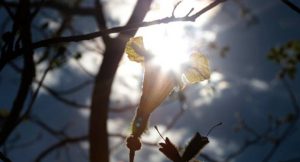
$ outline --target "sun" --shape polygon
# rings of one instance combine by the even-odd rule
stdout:
[[[145,48],[150,51],[153,56],[152,62],[153,64],[161,66],[162,70],[167,71],[171,71],[179,73],[181,68],[189,59],[189,57],[193,52],[192,48],[193,44],[191,39],[188,35],[186,29],[187,26],[191,25],[195,28],[197,28],[196,32],[201,32],[201,27],[207,20],[211,18],[212,13],[203,15],[197,22],[190,23],[188,22],[176,22],[165,24],[161,24],[140,29],[137,35],[143,36]],[[168,16],[172,12],[174,5],[178,1],[174,0],[174,3],[170,3],[173,1],[155,1],[155,4],[152,10],[146,15],[145,21],[148,21],[161,18]],[[207,5],[211,1],[207,0],[200,1],[198,0],[184,0],[175,11],[175,16],[184,16],[191,8],[195,8],[195,12],[200,10]]]
[[[173,23],[175,24],[170,24],[162,26],[158,29],[150,33],[145,33],[144,39],[145,47],[153,55],[153,59],[151,61],[153,64],[158,65],[162,67],[162,70],[167,71],[179,72],[180,71],[180,67],[187,62],[189,58],[188,51],[189,46],[188,45],[188,41],[182,36],[180,36],[182,31],[182,28],[177,26],[181,24],[179,23]]]

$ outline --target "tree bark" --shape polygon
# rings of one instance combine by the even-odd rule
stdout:
[[[111,88],[116,71],[123,52],[121,46],[120,42],[116,41],[113,41],[106,46],[106,52],[105,50],[103,61],[100,67],[100,69],[95,81],[95,86],[93,90],[91,107],[90,124],[89,136],[90,144],[90,156],[91,162],[109,162],[108,139],[107,127],[108,111],[109,97],[111,90]]]
[[[98,73],[96,77],[95,84],[92,95],[91,111],[89,127],[90,158],[90,162],[109,162],[109,153],[108,134],[107,129],[108,111],[109,99],[111,88],[118,65],[123,55],[125,45],[129,38],[135,35],[137,29],[123,32],[116,38],[112,39],[108,39],[105,43],[106,43],[106,50]],[[131,24],[135,23],[142,22],[146,14],[150,7],[152,0],[139,0],[136,5],[131,17],[127,24]]]

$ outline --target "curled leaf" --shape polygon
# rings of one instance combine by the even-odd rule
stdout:
[[[174,144],[170,141],[168,137],[166,138],[165,143],[160,143],[158,144],[162,147],[158,149],[160,151],[173,162],[187,162],[192,160],[201,150],[205,145],[209,143],[209,141],[207,137],[202,136],[197,132],[191,140],[188,145],[185,149],[183,155],[181,156],[178,151],[178,150]]]
[[[158,149],[160,150],[158,151],[160,151],[167,157],[174,162],[181,162],[181,158],[180,154],[179,154],[177,149],[173,143],[168,139],[168,136],[165,141],[165,143],[160,143],[158,144],[162,147]]]
[[[144,37],[132,37],[134,38],[130,38],[130,39],[126,44],[125,51],[127,54],[129,59],[133,61],[139,62],[143,62],[144,61],[144,57],[140,55],[138,51],[137,52],[136,48],[144,49],[143,38]]]
[[[185,149],[185,150],[182,156],[183,161],[188,161],[195,157],[201,150],[205,145],[209,143],[209,141],[207,137],[202,136],[197,132],[193,138],[191,140],[188,145]]]
[[[203,55],[199,53],[195,53],[190,56],[190,64],[187,66],[186,67],[184,75],[188,82],[190,83],[194,83],[205,80],[210,78],[210,71],[208,59]]]

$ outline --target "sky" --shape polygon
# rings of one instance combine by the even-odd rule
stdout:
[[[204,153],[221,160],[240,149],[245,139],[251,139],[255,137],[244,131],[234,131],[238,124],[239,115],[252,128],[260,132],[266,130],[269,124],[268,119],[270,115],[281,116],[292,111],[292,104],[285,87],[277,77],[280,66],[266,58],[271,48],[281,45],[291,40],[300,40],[300,15],[290,9],[280,1],[241,0],[242,4],[251,10],[251,14],[256,20],[254,24],[249,24],[249,17],[241,17],[240,8],[235,2],[229,0],[222,5],[205,15],[194,23],[176,23],[143,28],[136,34],[144,37],[146,47],[154,53],[171,54],[166,61],[159,64],[166,64],[178,52],[188,56],[192,50],[198,50],[208,57],[212,70],[211,81],[187,86],[182,92],[187,99],[183,110],[176,97],[169,97],[152,113],[147,133],[141,137],[144,141],[155,143],[162,140],[152,126],[157,125],[164,137],[168,137],[178,146],[184,146],[197,131],[204,136],[212,126],[219,122],[224,123],[212,131],[208,136],[210,143],[203,149]],[[56,100],[42,88],[34,106],[34,115],[40,119],[47,122],[51,127],[65,130],[69,135],[76,136],[84,135],[87,131],[89,111],[85,109],[75,109]],[[139,100],[141,89],[143,70],[142,65],[129,61],[125,54],[119,67],[112,90],[111,99],[111,107],[119,107],[137,104]],[[31,161],[47,146],[59,140],[28,121],[20,125],[10,139],[18,146],[32,140],[33,144],[12,148],[8,155],[13,161]],[[65,90],[76,81],[78,84],[85,81],[92,81],[92,77],[84,72],[76,60],[72,59],[59,70],[55,70],[48,74],[45,81],[47,85],[61,91]],[[0,109],[7,109],[11,106],[19,81],[19,77],[12,68],[6,67],[0,74]],[[135,2],[131,1],[115,0],[117,1],[103,1],[106,13],[111,13],[107,18],[110,22],[111,27],[124,24]],[[275,162],[299,159],[298,151],[300,147],[299,132],[299,121],[294,131],[282,144],[271,160]],[[68,145],[68,149],[62,149],[49,155],[44,161],[68,161],[66,154],[79,155],[70,157],[72,161],[87,161],[87,154],[88,145],[85,141],[77,145]],[[110,113],[108,132],[128,135],[130,132],[130,125],[135,109],[120,114]],[[231,160],[247,162],[259,161],[265,157],[272,145],[259,142]],[[71,52],[78,50],[85,52],[79,62],[94,76],[102,58],[96,52],[86,51],[85,46],[73,44],[68,48]],[[136,161],[168,161],[162,154],[158,153],[158,146],[144,146],[136,155]],[[110,138],[110,144],[112,148],[111,161],[127,161],[128,155],[124,139]],[[170,15],[174,4],[164,0],[161,5],[156,1],[145,20],[160,18]],[[92,83],[86,88],[72,95],[66,95],[67,98],[89,106],[92,89]],[[184,0],[175,14],[182,15],[192,6],[196,6],[195,11],[203,6],[202,2],[190,3],[195,1]],[[78,16],[75,24],[85,32],[93,32],[95,24]],[[299,81],[300,76],[297,72],[296,79],[287,81],[299,101],[300,89]],[[165,132],[166,127],[180,110],[183,111],[180,116],[171,129]],[[225,57],[221,57],[219,50],[224,47],[230,47]],[[45,63],[38,66],[39,78],[45,67]],[[5,15],[1,8],[0,16],[1,24]],[[40,24],[46,20],[42,17],[34,22]],[[95,43],[86,42],[90,47],[96,47]],[[211,48],[210,42],[214,42],[217,48]],[[51,25],[54,29],[57,22],[53,21]],[[170,46],[160,45],[168,42]],[[83,22],[90,23],[87,27]],[[117,6],[118,10],[111,10]],[[277,135],[284,130],[280,129]]]

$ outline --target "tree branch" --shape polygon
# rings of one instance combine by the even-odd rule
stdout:
[[[95,8],[89,7],[85,7],[73,6],[71,7],[62,3],[60,3],[57,1],[45,1],[44,3],[42,2],[33,2],[30,4],[32,8],[40,7],[44,8],[53,9],[68,15],[75,15],[88,16],[95,15],[97,12],[98,8],[96,6]],[[14,2],[7,2],[3,0],[0,1],[0,6],[5,6],[8,8],[16,8],[18,5],[18,3]]]
[[[19,116],[22,110],[29,90],[32,82],[35,75],[35,67],[33,59],[33,49],[29,47],[33,46],[32,45],[31,30],[31,20],[29,4],[29,0],[21,0],[20,3],[19,9],[17,10],[16,19],[14,20],[17,27],[20,31],[20,37],[22,41],[22,45],[24,49],[24,68],[23,68],[21,81],[17,95],[14,100],[12,108],[9,116],[5,122],[0,134],[0,145],[4,144],[6,140],[17,125]]]
[[[137,30],[138,29],[134,29],[130,31],[126,31],[121,32],[119,36],[106,42],[106,49],[103,60],[96,78],[95,86],[93,91],[91,109],[91,113],[89,125],[89,132],[90,154],[90,162],[98,162],[100,161],[105,162],[109,162],[109,147],[108,140],[107,123],[108,117],[110,96],[113,80],[121,59],[123,55],[125,45],[129,38],[134,36]],[[138,0],[137,3],[127,24],[132,23],[138,23],[143,21],[144,17],[150,8],[152,0]],[[101,150],[101,152],[98,151]]]
[[[1,151],[0,153],[0,159],[4,161],[2,162],[11,162],[11,160],[6,157]]]
[[[54,44],[72,42],[76,42],[93,39],[99,37],[113,33],[127,32],[134,31],[141,27],[145,27],[160,24],[173,22],[186,21],[194,21],[200,16],[204,13],[215,7],[221,3],[227,1],[225,0],[216,0],[201,10],[196,13],[192,15],[187,15],[183,17],[168,17],[161,19],[156,20],[147,22],[138,22],[128,23],[127,25],[99,31],[97,32],[86,34],[74,36],[69,36],[52,38],[39,41],[35,43],[33,43],[32,48],[34,49],[44,47],[49,47],[49,46]],[[2,60],[0,63],[0,71],[1,71],[5,64],[7,62],[19,56],[20,56],[20,54],[25,49],[17,49],[17,50],[7,57],[6,60]]]
[[[37,42],[33,44],[33,48],[48,47],[49,45],[61,43],[74,42],[78,42],[80,41],[93,39],[101,36],[113,33],[117,33],[135,30],[141,27],[145,27],[160,24],[173,22],[186,21],[194,21],[200,16],[204,13],[208,11],[221,3],[227,1],[225,0],[216,0],[198,12],[190,16],[180,17],[168,17],[152,21],[147,22],[135,23],[130,23],[124,26],[111,28],[111,29],[102,30],[97,32],[82,35],[74,36],[70,36],[54,38],[44,40]]]
[[[283,0],[281,1],[289,7],[289,8],[293,10],[299,14],[300,14],[300,8],[288,0]]]
[[[42,151],[34,161],[37,162],[39,162],[44,158],[50,153],[54,150],[63,146],[64,146],[69,143],[74,143],[84,141],[88,139],[88,136],[78,136],[80,137],[67,138],[58,142],[54,144]]]

